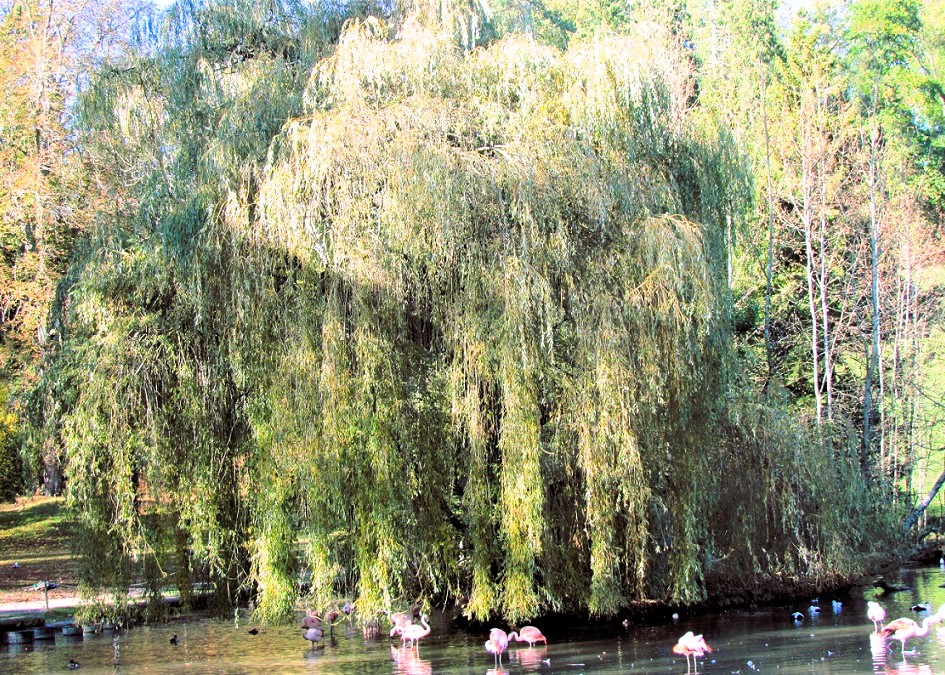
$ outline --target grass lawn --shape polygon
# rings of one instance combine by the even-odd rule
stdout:
[[[63,498],[33,497],[19,498],[15,504],[0,504],[0,610],[5,603],[43,600],[43,590],[34,590],[33,585],[43,580],[58,583],[58,588],[49,591],[49,600],[75,595],[77,583],[76,561],[69,547],[74,528],[68,518]]]

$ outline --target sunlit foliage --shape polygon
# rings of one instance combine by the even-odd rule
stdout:
[[[90,153],[121,195],[80,252],[62,306],[71,332],[44,384],[48,419],[61,420],[73,502],[81,509],[95,580],[121,586],[135,565],[149,573],[152,588],[209,574],[222,604],[254,591],[260,618],[277,619],[291,611],[304,578],[310,603],[323,608],[340,595],[355,598],[364,617],[407,601],[462,601],[469,617],[521,620],[561,609],[609,616],[636,600],[696,603],[714,594],[805,588],[862,572],[879,519],[850,448],[827,444],[790,421],[780,406],[743,393],[730,333],[727,230],[745,206],[750,178],[729,134],[696,106],[691,57],[672,33],[652,23],[572,42],[566,52],[514,35],[475,49],[456,29],[456,14],[413,13],[402,21],[354,20],[333,36],[325,16],[286,3],[184,5],[155,56],[103,70],[83,103]]]

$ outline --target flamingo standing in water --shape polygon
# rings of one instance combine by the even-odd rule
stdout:
[[[513,632],[508,635],[508,639],[511,643],[513,639],[519,642],[528,642],[530,647],[534,646],[535,643],[541,641],[547,645],[547,639],[541,632],[539,629],[533,626],[524,626],[517,632]]]
[[[672,649],[673,653],[686,656],[687,660],[687,673],[690,673],[690,666],[689,659],[692,655],[694,669],[692,672],[698,673],[697,658],[703,656],[707,652],[712,653],[711,647],[706,644],[702,635],[695,635],[691,630],[681,637],[677,643]]]
[[[390,637],[394,637],[397,635],[401,635],[402,643],[406,642],[406,638],[404,637],[402,632],[405,627],[412,624],[412,616],[406,613],[398,612],[393,614],[389,617],[394,626],[390,631]]]
[[[417,656],[419,653],[418,640],[430,634],[431,630],[428,621],[428,616],[424,614],[420,619],[421,625],[413,624],[409,624],[403,627],[401,631],[402,640],[409,640],[412,648],[416,648]]]
[[[923,636],[927,634],[931,623],[937,623],[942,621],[944,617],[938,614],[934,614],[923,619],[921,626],[913,620],[909,618],[901,618],[891,622],[884,626],[881,631],[884,636],[900,641],[903,654],[910,654],[915,652],[906,650],[906,644],[909,639]]]
[[[312,648],[316,647],[323,637],[323,630],[321,627],[321,619],[310,610],[303,619],[301,625],[303,631],[303,637],[312,643]]]
[[[502,654],[508,647],[510,636],[506,634],[503,630],[494,627],[490,632],[489,639],[485,644],[486,651],[493,654],[496,668],[501,667],[502,658]]]
[[[885,610],[876,602],[868,601],[867,616],[874,624],[875,632],[879,633],[881,629],[882,623],[885,620],[886,614]]]

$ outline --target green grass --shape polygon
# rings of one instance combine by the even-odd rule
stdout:
[[[74,525],[67,515],[62,498],[37,498],[29,502],[4,505],[0,506],[0,555],[27,558],[35,558],[39,554],[55,551],[67,553],[73,536]]]
[[[72,551],[72,540],[76,529],[62,498],[36,497],[28,499],[19,499],[15,504],[0,504],[0,604],[42,599],[42,593],[33,589],[32,585],[43,580],[57,582],[61,588],[50,591],[50,595],[74,592],[77,582],[76,559]],[[14,562],[18,564],[18,568],[13,567]]]

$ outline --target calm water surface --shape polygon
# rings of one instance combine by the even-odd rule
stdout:
[[[703,634],[715,651],[699,662],[700,673],[838,674],[843,673],[945,673],[945,627],[933,626],[929,634],[908,644],[919,653],[902,657],[897,641],[892,652],[871,634],[872,625],[865,616],[866,600],[877,600],[886,608],[888,619],[904,616],[919,620],[927,614],[912,611],[911,606],[929,601],[935,610],[945,603],[945,573],[937,567],[902,571],[901,582],[911,590],[883,596],[871,588],[840,598],[844,605],[837,615],[831,610],[831,597],[820,597],[822,614],[796,625],[790,619],[791,611],[807,612],[808,601],[780,607],[706,614],[654,625],[579,626],[546,630],[550,643],[547,647],[512,646],[505,656],[502,671],[493,671],[493,657],[484,651],[485,632],[472,634],[450,629],[442,615],[433,618],[431,635],[420,642],[419,656],[387,638],[366,640],[359,630],[343,622],[334,628],[334,640],[326,636],[324,649],[312,650],[295,627],[260,627],[257,636],[247,633],[252,624],[205,620],[191,620],[76,638],[64,638],[58,633],[55,640],[25,645],[0,645],[0,673],[67,673],[70,658],[82,664],[78,673],[320,673],[392,674],[477,673],[484,675],[531,673],[686,673],[686,660],[670,652],[677,638],[688,630]],[[180,638],[177,646],[169,644],[174,633]]]

